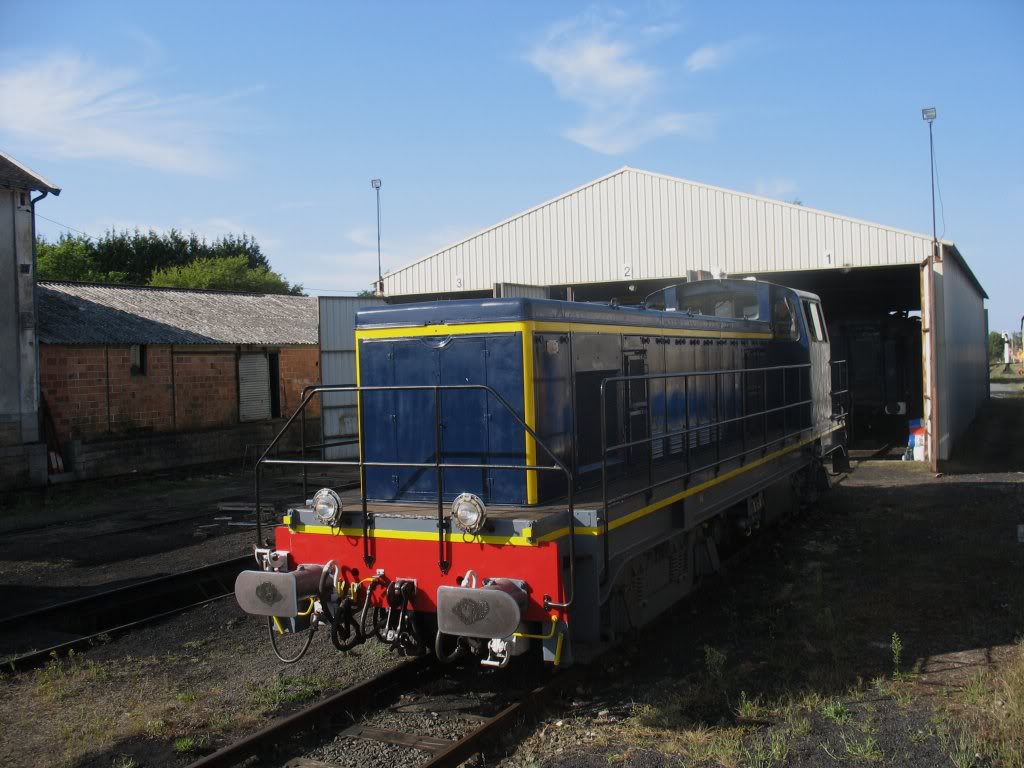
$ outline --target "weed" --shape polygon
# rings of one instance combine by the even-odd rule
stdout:
[[[770,768],[777,765],[783,765],[789,752],[789,747],[784,733],[774,730],[769,733],[762,733],[755,736],[748,745],[744,747],[743,751],[745,762],[753,768]]]
[[[803,737],[809,735],[811,731],[811,725],[810,720],[806,717],[798,717],[800,718],[795,718],[790,721],[790,727],[791,731],[794,736]]]
[[[197,692],[193,689],[187,689],[187,690],[176,693],[175,698],[178,702],[185,703],[191,703],[197,700]]]
[[[903,646],[900,636],[894,631],[890,640],[890,648],[892,657],[893,669],[893,674],[894,678],[899,678],[901,671],[901,661]]]
[[[667,702],[658,706],[647,704],[635,706],[633,715],[624,722],[623,731],[628,741],[655,745],[661,753],[681,755],[693,764],[713,764],[736,765],[743,750],[743,728],[711,727],[701,723],[695,724],[687,717],[681,704],[686,705],[686,694],[677,694]]]
[[[889,680],[883,676],[880,676],[873,678],[870,684],[873,689],[881,696],[886,696],[890,695],[890,689]]]
[[[195,738],[189,737],[180,737],[174,740],[174,751],[180,754],[190,752],[194,750],[196,746]]]
[[[949,756],[954,768],[974,768],[976,760],[979,756],[978,751],[978,745],[973,737],[963,732],[962,731],[949,739],[947,746],[949,750]]]
[[[301,675],[295,676],[281,675],[269,685],[263,686],[252,686],[250,695],[252,703],[261,711],[268,712],[275,710],[284,705],[301,703],[315,697],[330,686],[330,681],[321,675]]]
[[[114,758],[110,768],[139,768],[139,765],[135,759],[128,755],[120,755]]]
[[[745,691],[741,691],[739,701],[736,708],[736,713],[739,718],[747,720],[753,720],[761,718],[767,714],[766,709],[761,702],[760,697],[755,697],[752,701],[747,695]]]
[[[705,670],[709,679],[718,683],[722,682],[725,662],[727,658],[727,654],[709,645],[704,645],[704,656]]]
[[[858,740],[852,737],[848,738],[844,732],[841,738],[847,754],[854,758],[871,762],[879,762],[883,759],[883,755],[875,738],[869,735],[865,736],[863,740]]]
[[[971,676],[968,680],[963,690],[963,696],[965,703],[971,706],[981,706],[989,693],[988,676],[985,672],[978,672]]]
[[[841,700],[837,699],[831,699],[823,705],[821,710],[822,715],[840,725],[849,721],[851,717],[849,710]]]

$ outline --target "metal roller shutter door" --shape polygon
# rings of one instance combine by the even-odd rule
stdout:
[[[252,421],[269,419],[271,415],[270,382],[268,358],[265,353],[250,353],[239,356],[239,421]]]

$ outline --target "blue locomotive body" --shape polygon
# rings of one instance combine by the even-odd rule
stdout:
[[[357,386],[320,386],[312,393],[349,391],[358,402],[359,428],[359,490],[345,495],[323,488],[311,501],[290,510],[273,549],[258,550],[264,572],[252,572],[235,592],[248,611],[281,618],[257,601],[259,590],[299,595],[297,584],[316,581],[296,573],[321,570],[317,593],[304,596],[356,639],[366,639],[365,617],[387,609],[383,636],[409,650],[430,635],[441,660],[472,649],[488,664],[503,665],[535,643],[552,663],[571,660],[650,620],[692,590],[698,576],[718,568],[719,552],[813,494],[822,482],[821,459],[843,445],[845,423],[833,389],[829,341],[818,297],[760,281],[710,280],[667,288],[636,308],[520,298],[382,306],[359,311],[356,325]],[[361,620],[351,619],[352,603],[362,604]],[[289,463],[264,456],[262,464]]]

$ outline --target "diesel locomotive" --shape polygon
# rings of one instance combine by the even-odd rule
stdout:
[[[289,510],[268,540],[257,531],[256,569],[239,574],[234,592],[244,611],[267,619],[274,650],[284,662],[298,659],[320,627],[342,651],[374,638],[412,655],[431,651],[443,662],[474,653],[484,665],[501,667],[530,652],[557,666],[584,659],[657,616],[693,590],[703,575],[716,571],[724,551],[827,486],[824,458],[844,451],[846,425],[820,300],[813,294],[752,280],[705,280],[665,288],[635,307],[524,298],[450,301],[373,307],[357,313],[355,385],[310,387],[289,426],[315,396],[351,396],[358,412],[358,457],[350,460],[271,457],[272,445],[257,464],[257,508],[261,473],[268,466],[351,467],[359,471],[359,487],[349,491],[323,488]]]

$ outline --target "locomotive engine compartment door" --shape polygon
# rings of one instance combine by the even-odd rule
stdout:
[[[635,380],[624,382],[618,382],[614,385],[624,389],[623,418],[623,428],[622,433],[625,437],[624,442],[643,440],[650,436],[650,423],[649,382],[645,380]],[[624,353],[622,366],[623,376],[644,376],[647,372],[646,350],[635,350]],[[646,443],[632,446],[626,450],[628,464],[635,464],[647,461],[651,446]],[[609,446],[613,442],[609,438]]]

